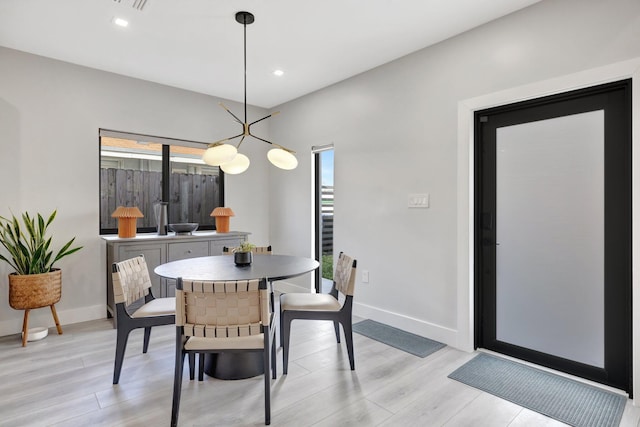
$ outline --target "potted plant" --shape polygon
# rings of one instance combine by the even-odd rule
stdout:
[[[9,304],[12,308],[25,311],[24,315],[22,345],[26,345],[28,334],[28,324],[29,310],[49,306],[56,324],[58,334],[63,334],[54,305],[61,299],[61,270],[52,266],[60,259],[79,251],[82,247],[72,247],[75,237],[62,246],[55,254],[52,248],[52,237],[47,237],[47,229],[56,217],[58,211],[54,210],[46,221],[42,215],[38,213],[36,217],[32,217],[26,212],[21,215],[22,223],[13,214],[11,219],[0,216],[0,243],[7,250],[9,257],[0,254],[0,260],[7,262],[16,272],[9,274]]]
[[[248,242],[243,242],[233,250],[234,256],[234,260],[235,264],[241,266],[246,265],[250,265],[252,261],[252,251],[256,246]]]

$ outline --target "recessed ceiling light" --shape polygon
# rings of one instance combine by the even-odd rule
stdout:
[[[113,19],[113,23],[118,26],[122,27],[126,27],[130,24],[129,23],[127,20],[120,18],[116,17]]]
[[[284,73],[284,72],[285,71],[278,69],[273,72],[274,75],[280,77],[278,76],[282,76]]]

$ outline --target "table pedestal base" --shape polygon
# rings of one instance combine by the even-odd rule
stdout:
[[[264,374],[264,358],[262,352],[244,352],[242,353],[228,353],[206,354],[205,361],[205,367],[204,372],[208,375],[219,379],[228,380],[245,379]]]

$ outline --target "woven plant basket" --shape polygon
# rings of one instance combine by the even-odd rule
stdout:
[[[15,273],[9,274],[9,305],[16,310],[32,309],[50,306],[59,302],[61,298],[61,269],[53,269],[50,272],[41,274],[23,275],[19,275]]]

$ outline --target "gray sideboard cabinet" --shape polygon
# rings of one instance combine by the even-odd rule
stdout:
[[[100,236],[106,241],[107,257],[106,261],[107,279],[106,305],[107,317],[114,318],[114,328],[117,321],[113,292],[112,271],[112,263],[142,255],[145,257],[152,283],[152,291],[155,297],[166,297],[175,296],[175,281],[161,278],[153,272],[156,267],[167,262],[183,259],[204,256],[221,255],[223,246],[236,247],[242,242],[247,240],[248,232],[231,231],[227,233],[218,233],[210,231],[197,231],[190,235],[176,235],[172,233],[161,236],[154,233],[140,233],[132,238],[120,238],[116,235],[106,235]]]

